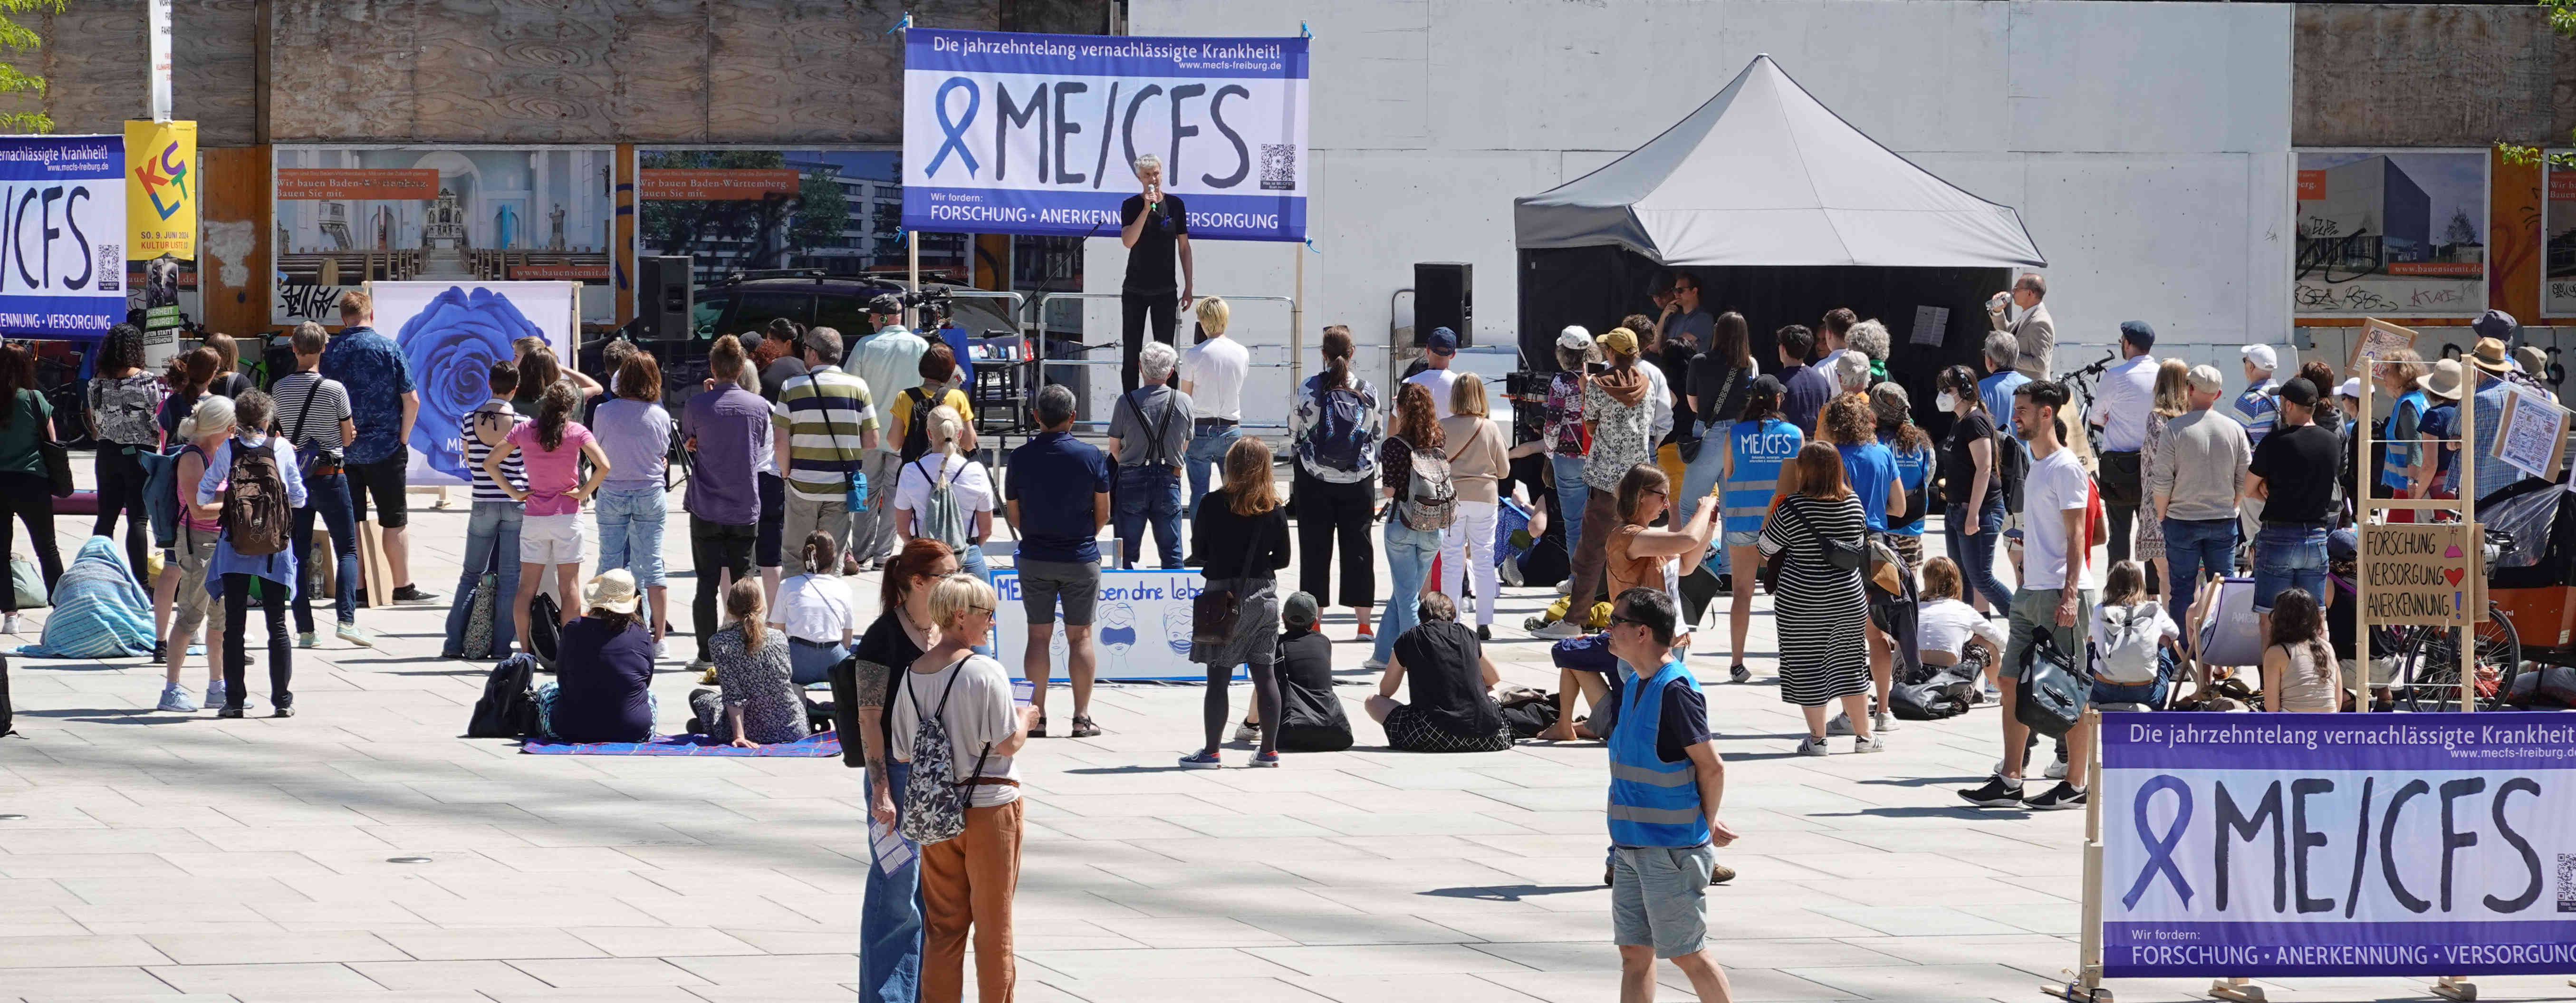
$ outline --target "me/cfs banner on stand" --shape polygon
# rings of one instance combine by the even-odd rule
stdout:
[[[1148,152],[1163,158],[1165,191],[1183,199],[1190,235],[1204,239],[1302,241],[1306,219],[1308,38],[1163,38],[1046,35],[917,29],[907,31],[902,220],[907,230],[1087,236],[1115,235],[1121,227],[1120,204],[1140,191],[1131,163]]]
[[[2105,977],[2543,974],[2576,972],[2576,719],[2559,713],[2414,714],[2104,714],[2100,805],[2103,846],[2102,947]]]
[[[100,338],[127,314],[124,137],[114,135],[0,136],[0,333],[31,338]]]

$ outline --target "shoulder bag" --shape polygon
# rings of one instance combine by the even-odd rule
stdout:
[[[47,421],[36,440],[35,447],[43,462],[53,496],[59,498],[71,496],[76,490],[67,449],[59,440],[52,422]],[[103,439],[97,445],[101,451],[122,447]]]
[[[2052,738],[2062,737],[2080,721],[2090,692],[2090,682],[2077,666],[2075,657],[2055,644],[2052,630],[2037,631],[2018,670],[2017,720],[2037,732]]]
[[[1829,567],[1848,571],[1859,571],[1863,565],[1863,546],[1827,536],[1815,530],[1803,515],[1803,499],[1794,497],[1784,501],[1780,513],[1795,520],[1801,528],[1818,539]],[[1790,548],[1783,547],[1771,555],[1757,574],[1758,583],[1767,591],[1776,595],[1779,574],[1790,552]]]
[[[1197,644],[1222,645],[1230,639],[1237,626],[1241,610],[1241,594],[1233,589],[1216,587],[1211,583],[1204,587],[1192,600],[1193,642]],[[1242,565],[1238,571],[1248,571],[1264,537],[1263,524],[1254,524],[1249,533]]]

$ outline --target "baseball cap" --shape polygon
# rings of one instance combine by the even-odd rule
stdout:
[[[2279,396],[2283,401],[2305,407],[2313,407],[2319,396],[2319,389],[2305,378],[2294,378],[2280,387]]]
[[[2191,389],[2198,392],[2209,393],[2223,392],[2225,386],[2224,377],[2214,366],[2203,364],[2192,367],[2187,374],[2187,381]]]
[[[1457,336],[1449,327],[1435,327],[1428,337],[1426,347],[1428,351],[1442,355],[1452,355],[1456,353],[1458,346]]]
[[[1290,595],[1283,603],[1281,616],[1283,625],[1292,628],[1311,628],[1319,621],[1319,604],[1312,594],[1300,590]]]
[[[1613,329],[1601,335],[1598,340],[1604,350],[1621,356],[1634,356],[1638,350],[1637,336],[1627,328],[1622,327]]]
[[[2278,369],[2278,357],[2276,351],[2271,345],[2243,345],[2240,350],[2243,359],[2257,368],[2268,372]]]
[[[876,315],[900,314],[903,310],[901,298],[894,293],[884,293],[871,298],[868,307],[870,313]]]
[[[2471,324],[2472,331],[2482,338],[2506,339],[2520,326],[2517,320],[2510,314],[2501,310],[2489,309]]]
[[[1591,347],[1593,340],[1588,330],[1579,325],[1569,325],[1562,330],[1556,344],[1561,349],[1580,351]]]
[[[2329,559],[2334,560],[2347,560],[2356,558],[2358,553],[2358,541],[2357,534],[2352,528],[2343,528],[2329,534],[2328,545]]]
[[[1785,392],[1785,387],[1776,376],[1769,374],[1763,374],[1758,376],[1750,383],[1750,392],[1765,393],[1777,397]]]
[[[2123,340],[2141,349],[2152,349],[2156,338],[2156,332],[2149,323],[2141,320],[2129,320],[2122,322],[2119,326]]]
[[[2358,400],[2360,395],[2361,383],[2357,377],[2349,377],[2337,389],[2337,396]]]

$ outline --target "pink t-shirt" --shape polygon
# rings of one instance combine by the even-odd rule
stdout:
[[[527,420],[507,433],[506,441],[518,447],[524,459],[529,495],[524,513],[528,516],[573,515],[579,512],[579,503],[569,493],[580,484],[578,465],[583,445],[596,441],[590,431],[579,422],[566,422],[559,449],[549,452],[541,448],[537,422]]]

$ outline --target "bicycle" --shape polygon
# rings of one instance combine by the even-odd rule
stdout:
[[[2390,650],[2398,653],[2398,675],[2390,694],[2412,713],[2462,709],[2458,628],[2422,626],[2383,628]],[[2502,709],[2522,660],[2522,648],[2516,631],[2500,605],[2490,599],[2484,621],[2474,626],[2473,675],[2470,683],[2480,711]],[[2491,530],[2484,533],[2487,564],[2513,549],[2510,537]]]

